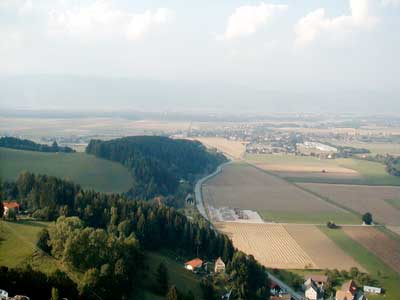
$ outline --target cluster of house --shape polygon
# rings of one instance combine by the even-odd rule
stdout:
[[[340,289],[336,291],[335,300],[368,300],[364,293],[375,294],[381,294],[382,291],[380,287],[364,286],[363,289],[357,287],[356,283],[352,280],[349,280],[342,285]],[[324,300],[324,290],[328,280],[327,276],[323,275],[311,275],[306,277],[306,280],[304,284],[305,298],[308,300]]]
[[[13,201],[4,201],[3,204],[4,209],[3,216],[6,217],[7,217],[10,211],[11,210],[15,210],[18,215],[20,207],[20,206],[17,202]]]
[[[208,271],[208,267],[209,263],[204,261],[199,258],[195,258],[191,260],[186,262],[185,263],[184,265],[186,269],[196,273],[200,272],[202,270]],[[214,273],[226,272],[225,271],[225,264],[221,258],[222,257],[218,257],[214,263]]]

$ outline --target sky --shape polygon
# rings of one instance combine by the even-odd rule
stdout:
[[[398,58],[400,51],[400,0],[375,0],[295,1],[210,0],[194,1],[165,0],[161,1],[95,0],[0,0],[0,107],[38,108],[47,107],[61,108],[98,107],[130,108],[159,110],[199,109],[256,110],[329,110],[335,108],[354,111],[367,109],[400,112],[400,62]]]

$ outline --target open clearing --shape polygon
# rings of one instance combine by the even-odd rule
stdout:
[[[346,234],[369,250],[370,251],[379,257],[389,266],[399,273],[400,273],[400,242],[390,238],[382,232],[375,228],[367,227],[344,227],[343,229]]]
[[[45,174],[71,180],[85,188],[92,189],[102,192],[127,192],[132,185],[133,179],[128,170],[121,165],[117,163],[97,158],[94,156],[83,153],[48,153],[0,148],[0,177],[4,180],[15,180],[20,172],[25,171],[29,171],[38,174]]]
[[[38,232],[43,228],[47,227],[49,224],[48,222],[28,221],[8,222],[4,221],[0,221],[0,265],[3,266],[12,267],[23,266],[29,264],[36,269],[39,269],[44,272],[50,273],[57,269],[57,264],[55,259],[41,254],[37,251],[35,244],[36,244]]]
[[[224,138],[210,137],[198,137],[194,138],[194,139],[199,141],[207,147],[211,148],[215,148],[221,152],[234,159],[240,159],[242,158],[244,154],[246,149],[245,142],[230,140]]]
[[[232,240],[235,247],[248,254],[252,254],[260,263],[267,267],[274,268],[280,268],[284,269],[289,268],[293,269],[316,268],[315,264],[303,249],[299,246],[282,225],[260,224],[232,223],[223,222],[219,223],[215,223],[216,228],[229,236]]]
[[[381,223],[391,225],[400,225],[400,210],[396,209],[385,200],[396,199],[400,196],[400,187],[386,186],[347,185],[335,184],[303,183],[299,184],[299,185],[333,201],[337,203],[361,214],[368,212],[371,212],[376,220]]]
[[[310,223],[317,221],[317,223],[325,223],[330,220],[340,223],[360,223],[359,218],[353,214],[325,201],[314,195],[278,177],[266,173],[250,165],[240,163],[238,164],[230,164],[223,167],[222,172],[204,183],[202,187],[202,192],[205,203],[210,205],[216,208],[225,207],[254,210],[258,212],[268,221],[294,222],[299,223],[303,222]],[[327,217],[321,221],[320,215]]]
[[[289,233],[301,247],[312,259],[319,269],[329,269],[348,270],[352,267],[356,267],[363,271],[363,267],[347,254],[340,248],[319,229],[315,226],[303,225],[285,225],[286,229]]]
[[[183,267],[183,263],[179,263],[167,255],[159,252],[146,252],[146,263],[149,267],[149,271],[146,275],[147,277],[143,280],[144,288],[147,288],[149,290],[154,290],[154,287],[157,286],[157,269],[160,263],[164,263],[168,270],[169,280],[169,285],[176,285],[177,289],[185,294],[191,291],[197,299],[203,299],[203,294],[201,290],[199,278],[194,274]],[[160,298],[161,299],[165,299],[165,297],[159,296],[153,294],[148,292],[148,295],[142,298],[151,300]]]

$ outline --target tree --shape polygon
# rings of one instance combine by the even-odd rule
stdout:
[[[178,300],[178,293],[176,288],[173,284],[169,290],[166,296],[166,299],[169,300]]]
[[[53,287],[51,291],[51,300],[59,300],[59,293],[58,289]]]
[[[366,212],[368,213],[365,213],[362,217],[363,222],[368,225],[371,225],[373,221],[373,218],[371,213],[370,212]]]
[[[157,273],[156,277],[158,285],[159,291],[161,294],[165,295],[165,294],[168,290],[168,280],[169,282],[168,270],[164,263],[162,261],[157,268]]]
[[[8,220],[15,221],[16,219],[17,213],[16,215],[16,210],[12,208],[9,208],[7,213],[6,218]]]
[[[185,295],[185,300],[195,300],[195,297],[192,291],[189,290],[186,296]]]
[[[2,202],[0,200],[0,218],[3,217],[4,213],[4,206]],[[1,181],[0,183],[1,185]]]
[[[38,239],[36,245],[38,248],[49,254],[50,254],[51,250],[51,248],[49,245],[50,236],[48,230],[45,228],[38,233]]]

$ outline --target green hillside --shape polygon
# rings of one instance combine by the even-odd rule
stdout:
[[[74,272],[73,273],[57,260],[50,256],[44,254],[36,248],[36,244],[38,233],[41,229],[50,226],[55,223],[25,220],[21,220],[17,222],[8,222],[0,220],[0,266],[15,267],[21,267],[29,264],[35,269],[43,272],[49,274],[58,269],[65,271],[77,282],[81,274]],[[202,299],[202,294],[199,278],[191,272],[186,270],[181,263],[178,263],[167,255],[159,252],[146,252],[146,264],[148,268],[143,277],[143,285],[138,292],[142,294],[143,299],[164,299],[165,297],[154,294],[151,292],[157,284],[156,281],[156,271],[160,262],[164,263],[168,270],[169,280],[169,285],[176,285],[179,290],[186,294],[190,290],[197,299]]]
[[[4,180],[15,180],[21,171],[29,171],[33,173],[50,175],[71,180],[81,185],[85,188],[94,189],[101,192],[124,192],[129,190],[133,183],[133,179],[128,170],[118,163],[113,162],[98,158],[92,155],[81,153],[48,153],[0,148],[0,177]]]

